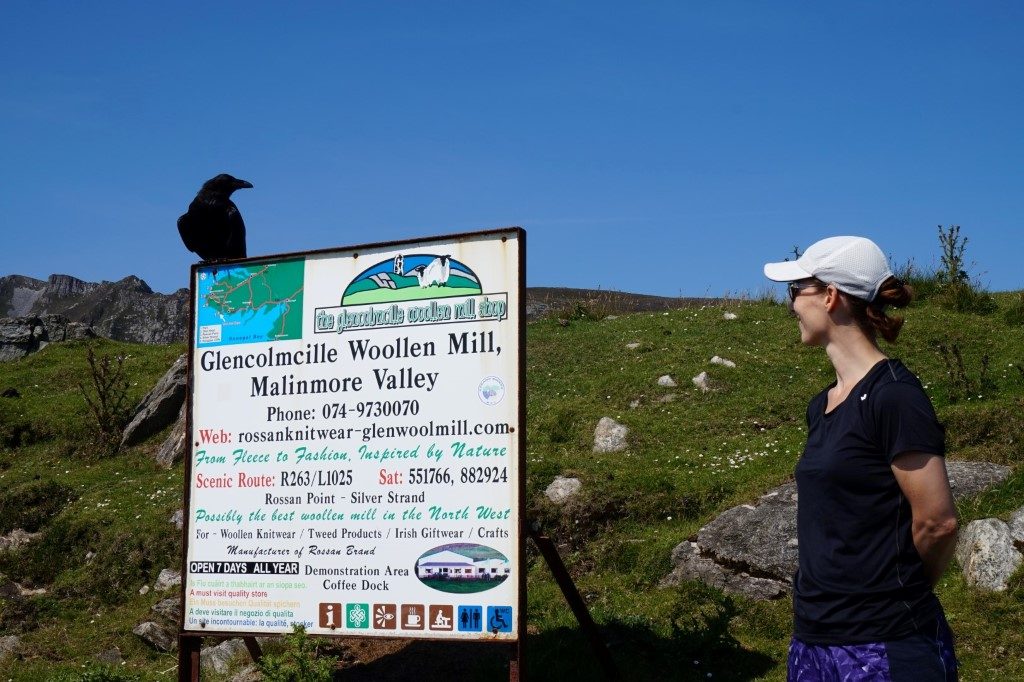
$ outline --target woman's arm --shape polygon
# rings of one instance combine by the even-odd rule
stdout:
[[[952,557],[955,549],[958,525],[955,506],[951,493],[943,456],[916,452],[898,454],[891,466],[897,481],[912,509],[912,534],[915,547],[923,562],[927,578],[932,586],[937,583]]]

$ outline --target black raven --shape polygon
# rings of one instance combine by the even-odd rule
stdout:
[[[229,197],[236,189],[253,188],[253,184],[226,174],[221,174],[205,182],[186,212],[178,218],[177,226],[185,246],[205,261],[213,261],[246,257],[245,227],[241,214]]]

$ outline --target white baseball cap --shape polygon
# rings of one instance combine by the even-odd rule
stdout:
[[[851,236],[839,236],[823,239],[811,245],[797,260],[764,264],[764,275],[773,281],[788,282],[812,277],[826,283],[833,284],[841,291],[869,302],[874,299],[882,283],[893,275],[885,255],[875,243],[867,238]]]

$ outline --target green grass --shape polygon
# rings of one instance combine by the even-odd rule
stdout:
[[[728,307],[739,319],[724,321],[721,306],[624,315],[608,321],[578,315],[565,327],[552,317],[528,325],[527,507],[552,538],[628,680],[685,680],[782,680],[790,631],[790,601],[753,602],[694,583],[660,589],[672,548],[720,513],[790,479],[804,440],[804,411],[808,398],[834,378],[824,352],[800,346],[795,323],[782,305],[768,301],[732,301]],[[84,344],[56,344],[25,360],[0,365],[0,389],[16,385],[24,397],[0,402],[0,527],[34,526],[44,535],[21,552],[0,558],[0,572],[50,591],[28,601],[27,660],[0,665],[0,679],[45,680],[85,669],[96,652],[118,645],[127,661],[122,669],[146,680],[173,680],[174,656],[153,653],[130,632],[161,596],[137,594],[163,567],[179,565],[180,537],[167,520],[181,504],[181,466],[167,473],[150,459],[163,434],[125,452],[103,457],[81,446],[88,421],[74,382],[85,370]],[[997,461],[1015,468],[1009,481],[960,506],[962,520],[1007,515],[1024,503],[1024,327],[1009,322],[1004,312],[1017,304],[1019,293],[993,294],[998,314],[958,313],[928,299],[910,306],[901,342],[885,350],[918,373],[948,430],[949,458]],[[954,565],[937,589],[957,636],[962,679],[1013,680],[1024,678],[1024,578],[1019,573],[1009,591],[991,596],[967,588]],[[532,679],[601,679],[596,660],[542,558],[531,548],[527,562],[528,612],[527,672]],[[154,383],[182,348],[103,343],[100,350],[131,354],[128,365],[138,398]],[[629,450],[597,456],[591,450],[594,426],[605,415],[630,427]],[[545,501],[542,491],[556,475],[580,477],[584,491],[562,508]],[[700,394],[689,379],[705,370],[715,390]],[[0,612],[1,635],[27,614]],[[680,386],[670,390],[654,384],[663,373],[672,375]],[[939,348],[958,347],[962,365],[952,364]],[[735,369],[708,364],[714,354],[737,362]],[[466,679],[493,679],[481,671],[467,670]]]

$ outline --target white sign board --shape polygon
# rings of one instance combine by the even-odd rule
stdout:
[[[188,469],[183,621],[185,632],[282,633],[298,622],[311,633],[443,639],[517,640],[520,629],[523,578],[521,562],[521,298],[524,231],[507,230],[194,267],[190,410],[191,452]]]

